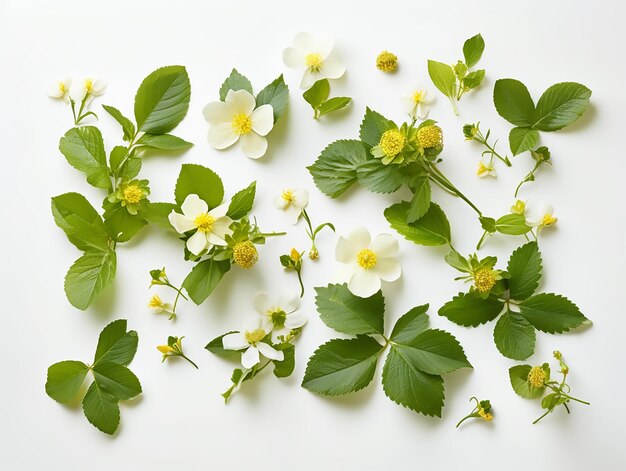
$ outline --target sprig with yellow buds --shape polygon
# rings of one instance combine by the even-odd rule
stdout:
[[[501,281],[511,277],[508,272],[494,268],[497,261],[497,257],[489,256],[479,260],[476,254],[472,254],[465,258],[452,247],[451,250],[445,257],[445,261],[451,266],[461,272],[467,274],[454,279],[467,282],[471,282],[470,292],[482,299],[486,299],[491,296],[501,296],[504,292],[507,286]]]
[[[314,229],[313,228],[311,220],[305,208],[301,210],[302,217],[305,221],[307,225],[306,233],[311,241],[311,247],[308,253],[309,258],[312,260],[317,260],[319,257],[319,252],[315,244],[316,237],[320,231],[326,227],[330,228],[335,233],[335,228],[333,224],[329,222],[326,222],[319,225]]]
[[[493,415],[491,412],[492,408],[491,404],[489,400],[483,400],[479,401],[476,397],[471,397],[469,402],[473,401],[477,404],[472,411],[468,415],[463,418],[457,423],[456,428],[457,428],[465,421],[471,418],[479,418],[485,421],[489,422],[493,420]]]
[[[184,359],[192,365],[198,370],[198,367],[195,362],[194,362],[185,355],[183,351],[182,342],[183,337],[179,337],[169,336],[166,345],[160,345],[156,347],[162,354],[162,362],[164,362],[168,359],[174,357],[180,357]]]
[[[547,146],[542,146],[538,148],[530,151],[532,157],[535,161],[535,164],[533,168],[522,180],[518,185],[515,190],[514,197],[517,197],[518,193],[521,188],[525,183],[534,181],[536,171],[544,164],[553,164],[550,160],[551,154]]]
[[[176,291],[176,296],[173,305],[168,303],[164,303],[158,295],[153,295],[148,303],[148,307],[155,313],[166,313],[170,314],[169,320],[172,320],[176,318],[176,309],[180,296],[188,302],[188,298],[183,294],[182,289],[184,287],[175,287],[170,281],[167,275],[164,266],[163,268],[150,270],[149,275],[150,273],[151,281],[149,287],[150,289],[154,286],[164,286]]]
[[[487,165],[482,160],[479,164],[478,176],[483,176],[492,173],[495,177],[495,170],[493,170],[493,165],[494,157],[496,157],[510,167],[512,165],[507,155],[503,157],[495,150],[498,140],[496,139],[492,145],[488,142],[491,132],[489,128],[486,134],[483,134],[479,127],[480,122],[474,124],[467,124],[463,126],[463,133],[467,141],[475,141],[487,148],[480,156],[489,158]],[[492,171],[490,172],[485,172],[484,168]]]
[[[380,71],[388,73],[395,72],[398,67],[398,57],[394,53],[384,50],[377,56],[376,61],[376,66]]]
[[[296,248],[292,248],[289,254],[280,255],[279,259],[281,264],[285,269],[287,271],[295,271],[297,275],[300,286],[300,297],[304,296],[304,286],[301,274],[303,258],[304,252],[299,252]]]
[[[571,400],[585,405],[590,405],[589,402],[579,399],[570,395],[571,387],[565,382],[570,371],[568,366],[564,361],[560,351],[554,351],[553,356],[559,363],[559,372],[562,376],[561,381],[551,380],[549,364],[545,363],[541,366],[519,365],[510,368],[509,373],[511,384],[515,392],[522,397],[526,398],[535,399],[542,398],[541,407],[547,411],[532,423],[537,423],[561,405],[565,408],[569,415],[570,411],[568,404]],[[547,391],[551,392],[544,396]]]

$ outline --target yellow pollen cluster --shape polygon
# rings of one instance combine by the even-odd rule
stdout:
[[[155,308],[162,307],[163,304],[162,301],[158,295],[153,295],[150,300],[148,306],[151,308]]]
[[[244,335],[249,344],[254,345],[261,341],[267,334],[266,333],[263,329],[256,329],[252,331],[246,331]]]
[[[437,126],[432,125],[423,127],[418,130],[417,137],[419,143],[421,147],[425,149],[430,148],[441,146],[443,143],[443,134],[441,128]]]
[[[379,145],[384,154],[388,157],[393,157],[400,153],[404,147],[406,142],[406,138],[400,131],[393,129],[386,131],[382,134],[381,139]]]
[[[551,226],[555,224],[557,222],[557,218],[556,218],[550,214],[545,214],[542,219],[542,225],[545,226]]]
[[[86,94],[91,94],[93,91],[93,80],[89,78],[87,79],[85,79],[84,85],[85,87],[85,91],[88,93]]]
[[[546,379],[546,373],[543,368],[539,366],[534,366],[536,367],[532,367],[528,375],[527,381],[531,387],[542,388]]]
[[[142,190],[136,185],[129,185],[124,188],[123,193],[123,197],[125,202],[132,204],[138,203],[142,199],[143,195]]]
[[[234,116],[231,124],[233,129],[236,134],[240,135],[244,135],[248,133],[252,130],[252,122],[250,118],[247,114],[243,113],[239,113]]]
[[[474,285],[477,290],[482,293],[488,292],[492,289],[496,282],[496,277],[495,272],[491,269],[487,268],[483,268],[474,273]]]
[[[318,72],[322,66],[323,60],[322,56],[318,53],[308,53],[305,58],[305,63],[307,67],[310,71],[314,72]]]
[[[258,252],[255,246],[252,242],[248,240],[249,241],[240,242],[236,244],[233,248],[233,261],[240,267],[245,269],[249,269],[253,267],[258,260]]]
[[[282,199],[288,204],[289,204],[293,203],[294,199],[294,194],[293,190],[289,189],[288,190],[284,190],[281,195]]]
[[[212,232],[213,225],[215,221],[215,218],[206,213],[202,213],[195,218],[194,223],[197,227],[198,231],[206,233]]]
[[[376,61],[376,65],[378,69],[384,72],[392,72],[397,69],[397,65],[398,59],[396,55],[392,53],[385,50],[380,53],[377,57]]]
[[[482,408],[481,408],[478,411],[478,415],[479,413],[480,417],[487,421],[491,421],[493,419],[493,415],[491,413],[487,412]]]
[[[375,267],[377,262],[377,258],[375,252],[370,249],[363,249],[358,252],[357,257],[357,261],[358,265],[367,270],[371,269]]]
[[[415,105],[417,105],[423,102],[424,98],[425,98],[426,92],[421,90],[418,90],[413,93],[413,101]]]

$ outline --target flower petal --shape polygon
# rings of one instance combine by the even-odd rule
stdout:
[[[320,72],[316,71],[312,71],[308,68],[304,71],[300,86],[301,90],[307,90],[312,87],[315,82],[321,79],[325,78]]]
[[[223,123],[231,123],[233,119],[234,115],[231,105],[220,101],[211,102],[206,105],[203,110],[203,115],[206,121],[213,125]]]
[[[388,282],[395,281],[400,278],[401,274],[401,267],[399,262],[394,258],[382,258],[377,260],[376,266],[372,269],[377,273],[381,280]]]
[[[343,263],[347,263],[354,262],[357,254],[360,249],[355,246],[351,241],[347,239],[342,236],[341,235],[338,239],[335,251],[336,260]]]
[[[297,224],[302,212],[302,210],[292,204],[291,204],[283,210],[285,211],[288,221],[293,225]]]
[[[354,245],[356,250],[358,251],[364,248],[368,248],[371,241],[371,237],[369,231],[363,226],[354,228],[350,234],[345,238],[353,245]]]
[[[302,53],[307,54],[311,52],[315,52],[316,44],[315,38],[308,33],[304,32],[300,32],[295,35],[293,42],[295,50],[296,49]]]
[[[253,305],[256,311],[264,317],[269,309],[270,310],[272,306],[272,302],[269,296],[263,292],[259,292],[255,297],[253,301]]]
[[[259,363],[260,359],[259,354],[259,350],[254,346],[250,346],[243,354],[241,358],[242,366],[247,369],[249,369]]]
[[[254,132],[250,132],[242,136],[242,148],[245,155],[250,158],[255,159],[262,157],[266,153],[268,145],[265,137],[259,135]]]
[[[274,123],[273,106],[266,104],[259,107],[253,111],[250,117],[253,131],[261,136],[265,136],[272,130]]]
[[[348,287],[352,294],[365,298],[372,296],[380,289],[381,285],[380,277],[372,270],[358,269],[348,283]]]
[[[178,213],[172,210],[168,217],[170,223],[178,233],[182,234],[186,232],[196,228],[193,218],[188,217]]]
[[[283,351],[279,351],[275,349],[270,345],[260,341],[257,345],[258,351],[260,351],[263,355],[269,359],[273,360],[282,361],[284,360],[284,355]]]
[[[295,295],[292,296],[284,300],[281,304],[282,307],[285,311],[288,314],[292,313],[298,309],[300,305],[300,300],[299,296]]]
[[[334,41],[332,37],[323,35],[315,38],[315,44],[313,47],[314,49],[310,52],[314,52],[319,54],[325,59],[330,55],[333,50],[334,46]]]
[[[293,204],[300,209],[304,209],[308,205],[309,197],[309,192],[305,189],[295,189],[292,193],[293,200]]]
[[[224,349],[231,350],[240,350],[250,346],[243,332],[235,332],[226,335],[222,338],[222,342]]]
[[[185,199],[181,205],[181,209],[184,215],[190,218],[194,218],[201,214],[207,213],[208,207],[207,203],[203,200],[196,194],[189,194]]]
[[[202,251],[206,249],[209,244],[207,236],[204,232],[198,231],[188,239],[186,244],[187,248],[191,253],[195,255],[199,255]]]
[[[357,270],[360,269],[356,262],[351,262],[349,263],[342,263],[338,264],[334,278],[340,283],[345,283],[349,282],[354,275]],[[356,260],[356,254],[355,257]]]
[[[346,69],[344,64],[334,55],[329,55],[323,62],[320,68],[320,73],[323,77],[331,79],[337,79],[344,75]]]
[[[211,147],[221,150],[233,145],[240,138],[239,134],[235,133],[232,125],[229,121],[228,123],[224,123],[213,125],[209,128],[208,135],[208,141]]]
[[[377,258],[383,258],[392,257],[396,255],[399,250],[399,246],[398,242],[392,235],[388,234],[379,234],[375,238],[370,245],[370,249],[376,254]]]
[[[216,219],[219,219],[225,217],[228,211],[229,206],[228,202],[218,206],[209,211],[208,214]]]
[[[287,315],[285,322],[285,327],[290,328],[288,329],[293,329],[301,327],[307,323],[307,319],[305,315],[297,311]]]
[[[242,90],[233,91],[233,89],[229,90],[225,99],[225,102],[229,104],[232,110],[235,114],[242,113],[246,115],[246,116],[250,116],[254,110],[256,106],[256,101],[254,97],[251,93],[246,90],[240,89]]]
[[[279,209],[284,209],[290,204],[286,199],[282,197],[282,192],[281,195],[276,196],[273,201],[275,206]]]
[[[301,68],[306,67],[304,53],[293,47],[287,47],[283,52],[283,61],[285,65],[291,68]]]

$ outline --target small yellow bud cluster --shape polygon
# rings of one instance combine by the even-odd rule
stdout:
[[[487,421],[491,421],[493,419],[493,415],[489,412],[485,411],[485,409],[481,407],[478,409],[478,413],[480,417]]]
[[[399,131],[395,129],[385,131],[382,135],[379,145],[385,156],[390,157],[394,157],[402,151],[406,142],[406,137]]]
[[[546,379],[546,373],[543,368],[539,366],[534,366],[536,367],[532,367],[528,375],[527,381],[530,386],[536,388],[540,388],[544,387],[544,383]]]
[[[397,69],[398,63],[398,57],[394,54],[385,50],[380,53],[377,57],[376,62],[376,67],[380,70],[388,73],[393,72]]]
[[[258,252],[255,246],[252,242],[248,240],[249,241],[240,242],[236,244],[233,248],[233,259],[234,263],[240,267],[245,269],[249,269],[253,267],[258,260]]]
[[[419,129],[417,133],[417,138],[419,143],[421,147],[425,149],[437,147],[441,146],[443,143],[443,133],[440,127],[433,125],[425,126]]]
[[[496,274],[492,269],[488,268],[483,268],[474,273],[474,285],[477,290],[482,293],[487,293],[492,289],[496,282]]]

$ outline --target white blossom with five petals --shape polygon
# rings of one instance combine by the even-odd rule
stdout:
[[[294,296],[287,298],[281,298],[273,299],[265,293],[258,293],[254,300],[254,306],[261,317],[261,327],[264,331],[272,333],[272,341],[276,343],[280,341],[279,336],[285,337],[293,330],[299,328],[305,325],[307,321],[306,317],[298,311],[299,305],[299,296]]]
[[[276,196],[274,200],[274,203],[276,207],[286,212],[287,216],[292,224],[297,224],[303,209],[305,209],[308,204],[309,195],[307,189],[293,189],[289,188],[283,190],[280,195]]]
[[[245,350],[242,355],[241,360],[243,368],[250,369],[260,363],[260,354],[271,360],[281,361],[284,360],[284,353],[276,349],[267,343],[262,341],[269,333],[261,327],[251,329],[225,335],[222,339],[223,349],[239,351]]]

